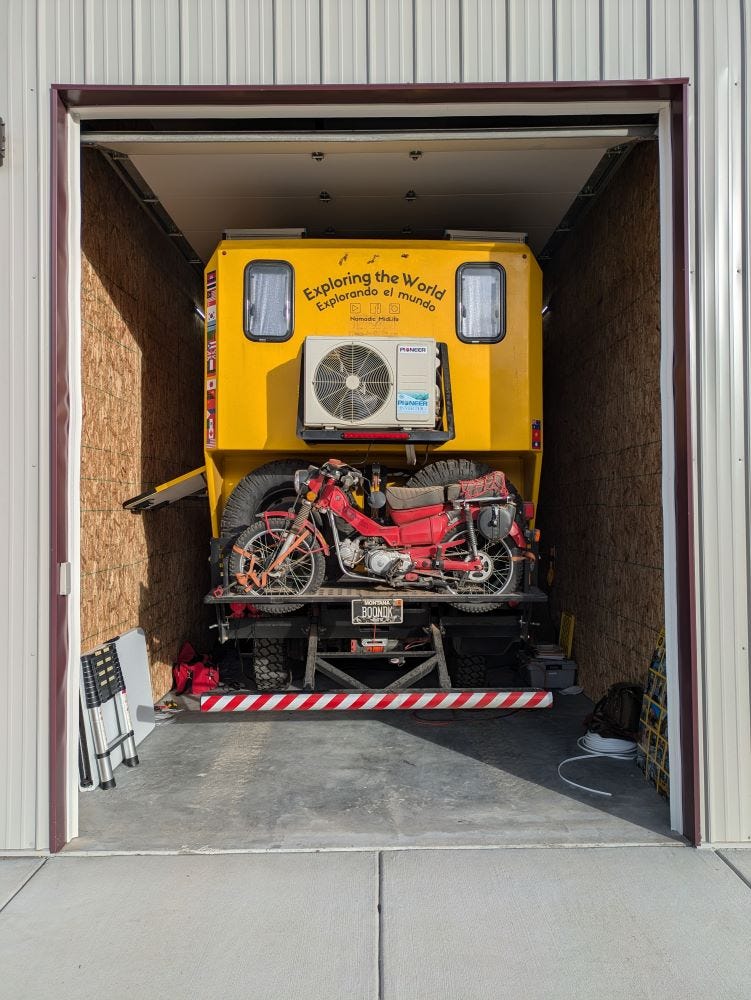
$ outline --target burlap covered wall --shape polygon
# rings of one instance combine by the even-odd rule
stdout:
[[[632,679],[642,682],[664,618],[661,488],[660,282],[657,144],[645,142],[633,151],[597,203],[560,247],[546,270],[545,281],[550,310],[544,320],[544,461],[539,518],[544,553],[555,545],[557,559],[550,600],[554,616],[564,609],[576,614],[575,655],[579,665],[579,678],[588,694],[596,698],[614,681]]]
[[[85,150],[82,165],[82,362],[83,426],[81,472],[81,631],[83,652],[135,626],[142,626],[147,636],[153,692],[156,699],[171,687],[171,664],[184,637],[205,645],[207,618],[201,601],[208,588],[207,561],[210,532],[206,503],[185,503],[140,516],[121,510],[123,500],[202,464],[202,333],[193,305],[202,300],[201,280],[141,208],[100,153]]]

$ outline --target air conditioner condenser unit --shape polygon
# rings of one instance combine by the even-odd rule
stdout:
[[[304,341],[303,374],[303,420],[305,428],[376,428],[435,428],[437,422],[436,403],[436,385],[438,360],[436,340],[424,338],[357,338],[310,336]]]

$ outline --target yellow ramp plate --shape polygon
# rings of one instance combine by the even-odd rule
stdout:
[[[124,502],[123,507],[134,512],[141,512],[147,510],[154,510],[174,503],[189,496],[197,496],[206,493],[206,467],[203,466],[168,482],[157,486],[152,490],[140,494]]]

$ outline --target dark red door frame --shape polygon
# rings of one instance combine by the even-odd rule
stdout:
[[[678,659],[683,777],[682,797],[685,835],[692,843],[699,844],[700,824],[697,668],[694,593],[694,573],[688,320],[687,214],[687,80],[668,79],[659,81],[501,84],[337,85],[268,87],[222,86],[185,87],[153,86],[136,87],[56,85],[52,87],[51,268],[51,432],[50,693],[50,850],[59,851],[65,844],[67,732],[66,693],[69,644],[66,597],[58,597],[58,565],[68,561],[68,479],[75,472],[68,469],[70,391],[68,381],[68,285],[67,230],[68,224],[67,109],[103,107],[278,106],[351,105],[354,118],[358,105],[391,104],[415,108],[428,104],[444,105],[449,116],[452,106],[471,103],[557,105],[574,102],[588,104],[594,114],[602,102],[669,101],[671,106],[672,166],[674,359],[673,369],[675,454],[675,514],[676,518]]]

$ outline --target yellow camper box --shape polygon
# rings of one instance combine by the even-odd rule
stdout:
[[[205,442],[206,478],[214,534],[219,535],[223,512],[235,488],[248,474],[269,463],[289,460],[304,464],[334,456],[352,462],[358,455],[393,468],[408,468],[408,454],[420,465],[438,458],[471,459],[505,471],[525,500],[537,501],[542,451],[541,271],[525,242],[316,240],[300,238],[224,239],[210,260],[205,271]],[[314,428],[306,425],[304,405],[313,375],[305,367],[306,341],[330,337],[352,345],[435,342],[438,368],[433,428],[410,427],[408,416],[389,428],[376,429],[353,413]],[[426,407],[422,396],[404,392],[400,404]]]

